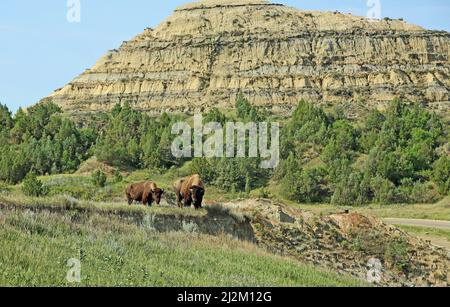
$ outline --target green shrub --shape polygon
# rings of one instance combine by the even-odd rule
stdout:
[[[448,195],[450,192],[450,158],[443,156],[434,164],[433,173],[433,179],[439,187],[440,192],[444,195]]]
[[[133,109],[129,102],[125,102],[123,105],[117,104],[108,115],[107,124],[103,127],[101,135],[98,138],[93,150],[99,161],[118,167],[146,168],[159,169],[168,169],[174,166],[179,166],[186,160],[173,157],[171,149],[172,142],[176,136],[171,134],[172,124],[179,121],[181,117],[174,115],[169,115],[165,113],[158,117],[152,117],[139,111]]]
[[[390,242],[386,249],[385,256],[388,262],[394,267],[405,273],[409,272],[411,268],[410,257],[409,252],[410,254],[410,249],[408,244],[403,238],[398,238],[391,242]]]
[[[362,205],[367,202],[369,198],[368,194],[369,186],[362,173],[357,172],[353,172],[348,176],[344,176],[337,184],[333,195],[331,200],[332,204],[343,205]]]
[[[245,122],[250,122],[248,121],[256,122],[260,122],[264,120],[266,116],[263,112],[249,102],[247,98],[241,93],[239,93],[235,105],[237,112],[238,121],[239,120]]]
[[[10,187],[5,183],[1,181],[0,182],[0,193],[10,192]]]
[[[92,175],[92,180],[93,184],[97,187],[105,187],[107,182],[107,178],[106,174],[102,171],[100,170],[96,170]]]
[[[371,190],[373,191],[374,197],[374,202],[380,204],[384,204],[395,203],[396,201],[395,193],[396,188],[394,184],[389,180],[379,176],[376,177],[371,180]]]
[[[116,170],[114,173],[114,181],[115,183],[119,183],[123,181],[123,177],[119,170]]]
[[[430,182],[425,182],[415,181],[410,178],[405,178],[407,179],[402,180],[401,185],[397,188],[396,195],[397,201],[403,203],[433,203],[439,200],[440,196],[434,184]]]
[[[92,129],[78,128],[76,124],[62,115],[59,107],[51,102],[47,101],[27,109],[27,113],[20,108],[12,119],[4,106],[0,105],[0,161],[0,179],[15,184],[23,180],[31,170],[38,175],[72,172],[78,169],[81,162],[90,156],[90,147],[94,143],[96,136]]]
[[[267,188],[261,188],[259,191],[258,196],[259,198],[264,199],[270,199],[271,197],[271,195]]]
[[[439,194],[436,190],[434,185],[432,183],[428,182],[416,182],[411,192],[411,203],[433,203],[439,200],[440,199]]]
[[[48,188],[44,186],[42,182],[38,179],[35,173],[31,172],[25,177],[25,178],[23,182],[22,189],[23,193],[27,196],[35,197],[39,197],[44,196],[48,194]]]
[[[192,174],[199,174],[202,178],[207,184],[213,183],[216,175],[215,172],[216,172],[213,159],[201,158],[194,158],[191,163],[189,167],[189,172]]]
[[[299,169],[298,165],[295,160],[294,156],[290,155],[285,165],[286,167],[286,174],[282,182],[284,195],[289,199],[293,201],[311,203],[324,201],[328,193],[323,189],[322,185],[326,172],[324,169],[320,168],[309,169],[305,170]]]

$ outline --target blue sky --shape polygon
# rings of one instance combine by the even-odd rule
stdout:
[[[58,88],[63,86],[87,68],[91,67],[107,50],[117,48],[123,41],[131,38],[147,27],[155,27],[171,13],[176,6],[191,1],[187,0],[167,0],[161,1],[139,0],[81,0],[81,23],[69,23],[66,18],[67,10],[67,0],[2,0],[0,6],[0,101],[14,111],[21,107],[29,106]],[[450,2],[446,0],[399,0],[393,1],[381,0],[382,10],[382,17],[403,18],[409,22],[421,25],[427,28],[450,31]],[[365,0],[279,0],[274,2],[282,3],[296,8],[348,12],[365,17],[368,9]]]

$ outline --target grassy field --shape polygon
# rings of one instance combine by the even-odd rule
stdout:
[[[173,193],[172,184],[176,179],[189,174],[189,163],[186,163],[182,168],[169,170],[163,173],[156,171],[144,170],[123,172],[123,181],[115,182],[112,175],[108,176],[108,181],[106,187],[100,188],[94,186],[89,174],[81,173],[60,175],[44,176],[38,178],[49,188],[49,198],[57,198],[63,196],[73,198],[89,206],[99,204],[103,205],[113,203],[123,204],[125,200],[124,189],[129,184],[147,180],[153,180],[161,187],[167,190],[163,198],[171,204],[175,205],[175,197]],[[388,217],[399,218],[429,219],[440,220],[450,220],[450,196],[435,204],[381,205],[370,205],[362,207],[340,207],[327,204],[298,204],[284,199],[281,195],[279,186],[270,186],[264,192],[258,189],[251,192],[249,197],[256,198],[263,196],[271,198],[302,209],[322,214],[328,214],[342,211],[348,209],[365,214],[369,214],[384,218]],[[207,186],[207,192],[205,198],[205,203],[218,203],[249,196],[242,193],[228,193],[215,187]],[[0,182],[0,197],[13,199],[17,202],[29,202],[28,198],[23,195],[20,185],[10,186]],[[93,170],[100,165],[93,163]],[[48,203],[48,198],[43,201]],[[33,200],[34,203],[40,200]]]
[[[449,251],[449,257],[450,255],[450,231],[441,229],[437,229],[411,226],[398,225],[399,228],[405,231],[410,234],[420,238],[424,240],[430,241],[434,245],[442,247]]]
[[[200,216],[206,214],[207,210],[189,210],[181,209],[175,206],[154,206],[150,207],[139,205],[129,205],[125,202],[99,202],[78,200],[64,195],[60,196],[44,197],[39,198],[13,195],[0,195],[0,203],[14,209],[27,210],[35,210],[33,209],[48,210],[54,212],[73,210],[80,212],[109,213],[112,213],[119,216],[124,215],[140,215],[149,213],[175,215],[181,215]]]
[[[398,227],[411,234],[417,235],[418,236],[431,237],[444,239],[450,243],[450,231],[447,230],[430,228],[421,227],[409,226],[399,225],[396,227]]]
[[[361,282],[291,260],[266,253],[251,244],[240,242],[224,237],[197,236],[182,234],[157,234],[126,223],[119,217],[123,215],[155,213],[181,215],[185,214],[206,215],[206,210],[194,211],[165,206],[149,208],[141,206],[127,206],[123,193],[125,185],[145,180],[153,180],[167,190],[166,198],[173,204],[171,184],[175,179],[190,174],[186,164],[183,168],[162,173],[147,171],[132,171],[123,173],[123,180],[116,182],[111,174],[105,188],[98,188],[93,185],[90,176],[85,173],[39,177],[49,189],[49,195],[42,198],[31,198],[24,195],[19,184],[13,187],[0,182],[0,204],[14,204],[14,209],[0,210],[0,286],[149,286],[362,286]],[[375,205],[355,208],[331,206],[327,204],[319,205],[296,204],[281,198],[277,190],[269,188],[265,193],[270,197],[296,207],[321,214],[330,214],[348,209],[381,217],[389,217],[450,220],[450,197],[434,205],[419,204],[415,205]],[[70,285],[65,278],[68,270],[67,260],[73,258],[80,259],[82,264],[82,283]],[[244,196],[225,192],[213,187],[208,187],[205,202],[211,203],[227,201]],[[413,235],[449,240],[450,234],[438,230],[401,227]],[[45,212],[33,213],[27,210],[36,207],[50,209],[65,208],[64,216]],[[251,191],[251,197],[258,197],[260,190]]]
[[[36,213],[24,210],[1,210],[0,215],[0,286],[366,286],[362,282],[303,264],[293,260],[272,255],[262,251],[253,245],[223,237],[215,237],[181,234],[177,233],[159,234],[125,223],[118,218],[109,218],[96,214],[67,213],[63,216],[46,212]],[[72,258],[79,259],[81,263],[81,284],[70,284],[66,278],[68,270],[67,261]]]
[[[90,172],[104,168],[102,164],[88,160],[86,163],[88,166],[83,168],[86,173],[65,174],[46,176],[40,176],[39,178],[49,189],[48,197],[65,195],[70,196],[79,200],[87,200],[95,202],[122,202],[125,200],[124,191],[127,186],[133,183],[150,180],[156,182],[158,186],[166,190],[165,198],[174,203],[175,201],[172,184],[176,179],[191,175],[188,162],[182,168],[168,170],[163,173],[156,170],[144,170],[122,171],[123,180],[115,182],[113,174],[108,174],[107,186],[100,188],[93,185]],[[227,193],[215,187],[207,186],[207,197],[206,201],[223,201],[230,200],[240,196]],[[9,186],[0,182],[0,195],[2,195],[2,185],[4,188],[4,192],[8,192],[16,197],[20,197],[24,196],[21,189],[21,185]]]
[[[320,214],[330,214],[343,211],[348,209],[352,211],[376,216],[380,218],[396,218],[419,219],[441,220],[450,221],[450,197],[448,197],[435,204],[416,204],[394,205],[369,205],[362,207],[334,206],[327,204],[298,204],[287,201],[284,201],[289,205]]]
[[[371,206],[363,208],[358,210],[364,213],[369,213],[384,218],[390,217],[397,218],[425,219],[438,220],[443,220],[450,221],[450,196],[435,204],[425,204],[403,205],[375,206]]]

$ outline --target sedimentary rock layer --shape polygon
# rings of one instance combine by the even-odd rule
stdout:
[[[90,69],[48,97],[61,106],[67,113],[76,114],[108,110],[119,102],[130,101],[135,108],[153,113],[170,112],[192,112],[196,110],[206,110],[212,107],[229,108],[233,106],[237,93],[242,92],[255,104],[277,113],[287,113],[302,98],[318,103],[341,104],[352,107],[383,107],[387,101],[397,98],[423,103],[431,109],[449,112],[450,66],[450,33],[426,30],[399,20],[372,21],[364,18],[336,12],[304,11],[264,1],[212,0],[196,2],[179,8],[165,21],[155,29],[149,29],[123,44],[119,49],[110,51]]]

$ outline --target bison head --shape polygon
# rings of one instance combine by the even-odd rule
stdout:
[[[201,208],[202,206],[203,198],[205,193],[205,189],[202,187],[196,186],[192,186],[190,189],[191,197],[195,207],[197,208]]]
[[[161,201],[161,198],[164,192],[164,190],[159,188],[157,188],[153,190],[152,191],[153,198],[157,205],[159,205]]]

